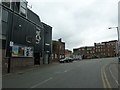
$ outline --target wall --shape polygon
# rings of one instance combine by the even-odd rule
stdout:
[[[34,65],[34,58],[11,58],[11,72],[14,72],[20,69],[21,71],[21,69],[29,67]],[[5,57],[5,50],[1,50],[0,51],[2,51],[2,70],[3,74],[6,74],[7,72],[8,60],[9,59]]]

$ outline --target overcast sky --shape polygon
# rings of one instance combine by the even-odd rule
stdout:
[[[118,1],[120,0],[27,0],[29,5],[32,5],[32,10],[40,17],[41,21],[53,27],[52,32],[52,38],[53,40],[57,40],[62,37],[62,41],[64,41],[67,49],[73,50],[73,48],[77,48],[85,46],[93,46],[95,42],[98,43],[104,41],[117,40],[117,30],[115,29],[108,29],[108,27],[111,27],[118,26]]]

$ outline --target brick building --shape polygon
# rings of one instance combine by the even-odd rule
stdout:
[[[94,57],[95,53],[95,49],[94,46],[90,46],[88,47],[87,45],[86,47],[82,47],[75,49],[73,49],[74,53],[74,55],[79,55],[83,57],[83,59],[90,58]]]
[[[117,47],[118,41],[116,40],[111,40],[113,41],[109,41],[98,43],[94,43],[94,46],[90,46],[82,47],[74,49],[73,50],[73,55],[76,56],[81,56],[84,58],[82,59],[91,58],[99,58],[110,57],[114,57],[118,55],[118,52]]]
[[[61,38],[59,39],[57,40],[59,41],[53,41],[52,46],[53,44],[52,49],[52,59],[53,61],[57,61],[63,58],[65,58],[65,43],[64,41],[63,43]]]
[[[71,51],[67,49],[65,51],[65,57],[72,57],[72,51]]]
[[[94,43],[95,49],[95,55],[98,57],[106,57],[106,47],[104,43]]]
[[[111,40],[113,41],[109,41],[98,43],[93,44],[95,45],[95,51],[96,55],[98,55],[100,57],[113,57],[117,56],[118,53],[117,48],[117,42],[118,44],[117,40]]]

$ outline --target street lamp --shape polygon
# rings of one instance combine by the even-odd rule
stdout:
[[[117,29],[118,39],[118,59],[120,63],[120,45],[119,47],[120,43],[120,39],[118,38],[120,38],[119,33],[119,27],[110,27],[107,29],[111,29],[116,28]]]

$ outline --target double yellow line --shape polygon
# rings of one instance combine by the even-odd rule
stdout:
[[[104,88],[111,90],[112,90],[111,86],[106,75],[105,71],[105,67],[104,65],[101,69],[101,75]]]

